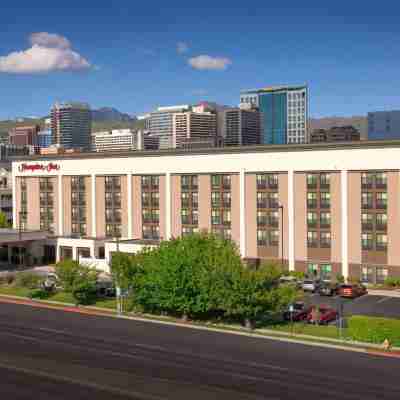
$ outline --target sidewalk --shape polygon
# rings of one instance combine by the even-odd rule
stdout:
[[[396,298],[400,298],[400,290],[398,289],[393,290],[377,289],[368,289],[368,295],[377,296],[392,297]]]

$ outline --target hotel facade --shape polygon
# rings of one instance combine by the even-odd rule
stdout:
[[[22,227],[23,231],[50,231],[49,236],[39,253],[54,253],[57,259],[68,257],[108,262],[113,250],[133,252],[146,245],[156,245],[159,241],[204,230],[211,231],[235,241],[243,258],[255,263],[271,260],[282,262],[290,270],[334,278],[338,275],[358,278],[366,282],[382,282],[387,276],[400,276],[400,141],[313,145],[255,146],[186,151],[176,150],[100,154],[84,153],[29,157],[14,161],[12,167],[14,228]]]

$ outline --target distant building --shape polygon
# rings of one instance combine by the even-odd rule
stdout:
[[[91,111],[89,105],[82,103],[56,103],[51,111],[51,118],[52,140],[53,144],[62,146],[65,148],[81,148],[87,151],[90,147],[91,139],[91,120],[92,122]]]
[[[172,148],[182,148],[186,146],[188,140],[203,141],[205,140],[214,142],[217,134],[217,121],[216,114],[209,112],[196,112],[189,111],[181,113],[175,113],[173,116],[173,139]]]
[[[31,126],[26,126],[16,127],[9,131],[9,143],[13,145],[23,146],[28,145],[32,146],[36,144],[37,139],[37,135],[40,129],[40,125],[35,125]]]
[[[303,143],[307,142],[308,108],[308,90],[307,86],[280,86],[260,89],[242,91],[240,95],[240,101],[241,105],[245,104],[257,107],[262,114],[261,144],[270,144]]]
[[[360,141],[360,132],[352,126],[345,126],[341,127],[333,127],[329,129],[314,129],[310,135],[310,143],[329,142],[335,142],[356,141]]]
[[[231,108],[223,111],[223,122],[222,135],[225,146],[230,146],[255,145],[260,143],[261,129],[261,113],[256,109],[249,109]]]
[[[12,225],[13,210],[12,191],[12,179],[11,170],[7,168],[0,168],[0,211],[5,215],[10,226]]]
[[[151,114],[149,113],[145,114],[142,115],[138,116],[137,115],[137,120],[140,121],[144,121],[144,129],[146,130],[150,130],[150,120]]]
[[[137,150],[137,133],[129,129],[121,129],[119,130],[115,130],[104,132],[98,132],[93,135],[94,140],[92,149],[97,152],[108,151],[118,151]]]
[[[368,112],[368,140],[396,139],[400,139],[400,111],[393,111]]]
[[[0,144],[0,161],[9,161],[11,157],[15,157],[26,156],[35,154],[35,146],[25,145],[1,144]]]

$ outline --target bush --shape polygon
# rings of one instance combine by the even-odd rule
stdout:
[[[3,284],[11,285],[15,280],[16,274],[14,273],[7,273],[5,274],[0,276],[0,285]]]
[[[39,288],[41,284],[43,281],[43,277],[40,276],[36,274],[29,272],[21,272],[16,274],[16,277],[15,282],[16,286],[25,288],[34,289]]]
[[[339,273],[336,276],[336,282],[340,284],[344,284],[345,283],[345,279],[343,275]]]
[[[348,336],[352,339],[356,341],[368,342],[378,344],[382,344],[387,338],[393,346],[400,346],[400,320],[374,317],[358,316],[351,316],[348,321]]]
[[[391,287],[400,287],[400,278],[390,277],[385,280],[385,285]]]
[[[30,296],[31,298],[36,299],[45,299],[49,298],[50,293],[47,291],[43,289],[35,289],[31,291]]]
[[[96,282],[91,281],[86,279],[80,282],[75,283],[72,290],[72,294],[77,304],[87,305],[95,303],[96,297]]]

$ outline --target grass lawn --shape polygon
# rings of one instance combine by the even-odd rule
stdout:
[[[0,294],[11,295],[15,296],[28,297],[31,291],[29,289],[25,288],[17,287],[10,285],[0,285]]]
[[[322,326],[300,323],[295,323],[292,328],[291,324],[285,324],[269,326],[265,328],[283,332],[307,335],[337,339],[339,338],[339,331],[336,326]]]

